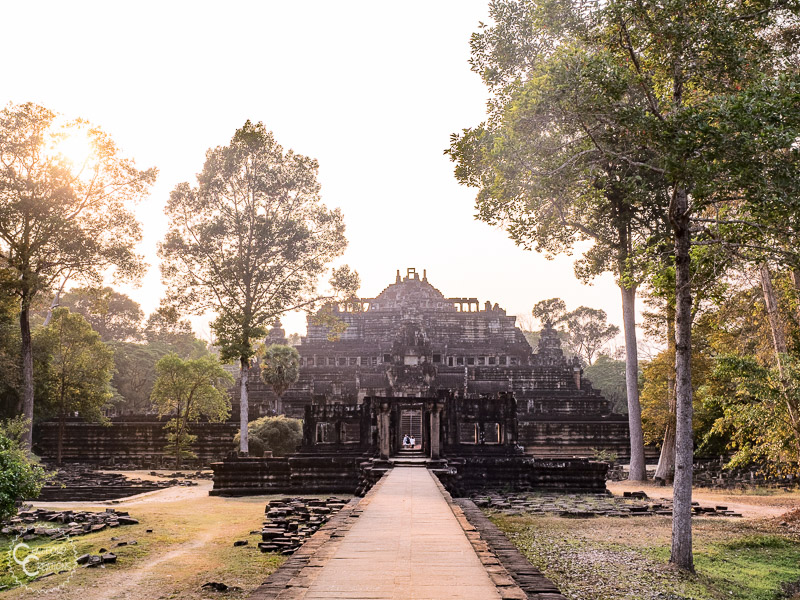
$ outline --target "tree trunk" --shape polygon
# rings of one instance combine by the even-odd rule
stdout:
[[[675,430],[677,407],[675,385],[675,372],[673,367],[668,371],[667,382],[668,418],[655,477],[667,482],[673,482],[674,477],[676,442]],[[667,351],[674,354],[675,348],[675,308],[673,303],[668,300],[666,309],[667,325]]]
[[[29,306],[27,302],[23,300],[19,317],[21,333],[21,343],[23,390],[23,415],[27,422],[27,426],[22,438],[22,444],[24,449],[30,451],[32,447],[32,431],[33,425],[34,403],[33,361],[30,323]]]
[[[775,352],[776,362],[781,382],[781,389],[783,398],[786,405],[792,429],[795,435],[794,443],[796,452],[800,455],[800,421],[797,408],[786,388],[786,376],[785,376],[782,356],[788,352],[788,348],[785,333],[780,317],[769,268],[766,263],[762,263],[759,268],[762,289],[769,323],[772,335]],[[796,282],[794,271],[792,275],[793,282]]]
[[[176,460],[175,465],[176,470],[180,470],[181,466],[181,441],[183,428],[182,425],[183,421],[180,412],[176,417],[175,440],[175,456]]]
[[[48,326],[52,318],[53,311],[59,307],[60,301],[60,295],[62,290],[64,286],[63,286],[58,290],[56,292],[49,308],[45,319],[43,324],[44,328]]]
[[[675,364],[676,380],[676,442],[675,475],[673,490],[673,517],[672,544],[670,562],[680,568],[693,572],[691,509],[693,469],[693,447],[692,428],[693,394],[691,380],[691,352],[692,300],[690,283],[691,267],[688,198],[687,191],[681,187],[676,187],[670,207],[670,218],[674,234],[676,280],[675,284],[676,314],[675,332],[676,360]]]
[[[646,471],[641,413],[638,389],[638,356],[637,339],[635,327],[635,308],[636,286],[626,287],[620,283],[620,288],[622,296],[623,322],[625,341],[626,365],[626,383],[631,455],[630,462],[629,481],[646,481]]]
[[[782,324],[778,313],[778,309],[773,286],[772,286],[770,270],[766,263],[761,263],[759,271],[768,320],[770,325],[776,357],[777,365],[781,379],[784,379],[783,367],[781,358],[781,354],[787,354],[787,344],[785,335]]]
[[[800,269],[794,267],[791,271],[791,278],[797,295],[800,296]],[[797,305],[796,314],[796,318],[799,325],[800,323],[800,301],[798,301]],[[797,299],[800,300],[800,298]]]
[[[248,428],[249,416],[248,395],[249,360],[246,358],[241,358],[240,361],[240,453],[245,456],[249,453]]]
[[[62,408],[60,412],[57,447],[57,465],[61,466],[63,457],[63,440],[65,428],[65,413],[62,403]]]

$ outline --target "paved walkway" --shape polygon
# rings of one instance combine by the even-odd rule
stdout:
[[[371,501],[312,583],[303,597],[307,600],[333,599],[438,600],[493,600],[501,597],[427,468],[395,467],[383,480]]]

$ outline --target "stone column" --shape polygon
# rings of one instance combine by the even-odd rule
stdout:
[[[378,413],[378,442],[380,458],[386,460],[390,457],[390,403],[381,403],[379,412]]]
[[[441,454],[440,433],[441,413],[442,407],[437,404],[434,404],[430,413],[431,422],[430,429],[430,457],[433,461],[439,459]]]

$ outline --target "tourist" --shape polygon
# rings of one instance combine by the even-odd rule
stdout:
[[[403,440],[402,444],[404,449],[409,447],[410,443],[410,439],[408,434],[405,434]]]
[[[417,448],[416,447],[416,441],[414,436],[412,435],[410,438],[410,447],[413,449]]]

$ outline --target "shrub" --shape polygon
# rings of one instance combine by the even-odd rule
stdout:
[[[276,417],[265,417],[252,421],[248,425],[249,446],[251,455],[260,456],[266,451],[272,451],[274,456],[285,456],[295,452],[297,447],[302,441],[302,420],[290,418],[281,415]],[[238,433],[233,440],[238,447],[240,436]]]
[[[18,501],[37,497],[47,475],[44,469],[31,458],[22,448],[19,440],[19,436],[25,428],[23,419],[19,418],[8,422],[0,424],[0,521],[13,516],[16,512],[16,505]]]

